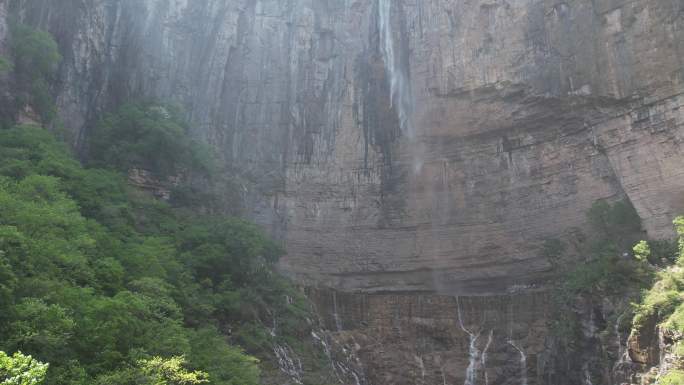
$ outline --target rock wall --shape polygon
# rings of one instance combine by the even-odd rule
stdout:
[[[683,55],[682,2],[675,0],[549,2],[540,0],[391,1],[382,23],[379,1],[257,0],[106,0],[54,2],[46,0],[2,0],[22,20],[48,29],[56,36],[65,57],[58,97],[62,119],[81,141],[99,113],[133,97],[152,97],[179,103],[187,110],[195,134],[215,145],[253,190],[250,215],[284,238],[289,252],[282,269],[305,282],[322,283],[346,290],[381,291],[433,291],[463,294],[501,293],[511,286],[542,283],[548,275],[548,263],[538,257],[534,246],[547,237],[562,235],[567,229],[584,224],[584,213],[594,200],[629,196],[653,237],[669,236],[672,216],[684,210],[681,162]],[[400,74],[411,97],[396,104],[395,72]],[[411,119],[411,135],[401,128],[406,115]]]
[[[341,289],[350,304],[372,302],[372,312],[345,311],[340,317],[343,325],[361,317],[368,325],[353,330],[373,384],[402,383],[398,377],[415,378],[417,356],[434,383],[443,362],[454,363],[441,372],[449,383],[463,380],[470,348],[467,334],[454,319],[454,298],[481,304],[473,314],[493,314],[509,293],[532,289],[519,298],[528,298],[551,277],[550,266],[536,247],[547,237],[562,237],[585,225],[585,212],[595,200],[630,198],[652,237],[670,237],[672,216],[684,212],[684,153],[681,148],[684,127],[684,4],[679,0],[395,0],[65,0],[0,0],[0,42],[6,33],[5,8],[23,21],[48,29],[57,37],[64,59],[57,93],[61,119],[74,130],[75,145],[80,146],[98,114],[131,98],[150,97],[183,105],[195,135],[213,144],[247,184],[249,215],[283,239],[288,252],[280,268],[307,286]],[[505,341],[502,324],[484,326],[475,348],[480,349],[488,330],[494,330],[496,356],[509,358],[496,383],[504,384],[519,351]],[[513,310],[542,319],[544,306],[536,303]],[[534,356],[542,350],[539,343],[523,342],[522,349]],[[319,302],[322,315],[335,313],[329,302]],[[543,383],[538,375],[530,371],[530,383]],[[401,356],[387,354],[387,344]]]
[[[353,294],[324,290],[309,290],[309,296],[318,306],[332,311],[326,312],[323,321],[336,342],[352,352],[363,363],[359,371],[359,384],[411,384],[415,385],[434,384],[557,384],[562,382],[553,381],[552,363],[545,346],[545,337],[548,333],[547,319],[548,295],[541,293],[480,297],[459,297],[421,294]]]

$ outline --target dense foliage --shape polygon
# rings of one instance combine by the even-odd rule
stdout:
[[[180,362],[156,362],[153,357],[185,357],[188,369],[206,372],[211,384],[249,385],[258,383],[258,362],[234,345],[240,344],[254,352],[270,342],[264,325],[275,312],[284,320],[279,326],[295,336],[307,307],[299,300],[289,301],[285,297],[299,298],[286,282],[272,273],[271,267],[279,253],[278,248],[254,226],[239,219],[190,215],[146,194],[129,188],[120,173],[96,168],[84,169],[52,135],[39,127],[22,126],[0,131],[0,208],[0,349],[9,352],[23,351],[50,365],[45,384],[148,384],[167,383],[149,379],[149,366],[163,369],[167,364],[180,370]],[[141,367],[140,362],[148,363],[148,370]]]
[[[232,174],[221,168],[209,148],[193,139],[188,133],[188,128],[179,109],[171,106],[147,102],[129,103],[108,114],[97,124],[89,135],[87,161],[87,165],[126,174],[132,170],[144,170],[159,183],[172,190],[170,203],[175,206],[191,207],[197,211],[236,214],[240,213],[240,198],[235,181],[227,176]]]
[[[635,314],[633,322],[634,332],[638,333],[644,328],[659,325],[666,335],[672,340],[674,353],[684,359],[684,311],[684,217],[679,217],[674,222],[676,231],[679,237],[679,248],[676,263],[664,269],[658,271],[656,280],[652,287],[645,291],[641,301],[635,305]]]
[[[15,98],[15,109],[22,109],[29,104],[41,118],[43,122],[49,122],[53,120],[56,114],[53,98],[50,92],[50,85],[53,81],[61,59],[57,44],[49,33],[31,28],[22,24],[13,24],[10,33],[10,43],[13,62],[11,66],[5,65],[6,69],[12,68],[14,72],[14,84],[12,92]]]
[[[662,240],[656,241],[638,240],[643,236],[639,218],[629,203],[619,202],[612,204],[597,201],[587,214],[591,231],[589,236],[579,235],[577,251],[588,257],[585,263],[569,268],[558,262],[567,248],[563,242],[552,240],[545,242],[542,252],[563,274],[554,293],[555,311],[553,330],[568,358],[574,352],[585,355],[596,347],[596,341],[586,337],[582,331],[582,316],[577,309],[593,312],[609,300],[613,307],[612,311],[599,315],[612,318],[595,320],[601,339],[610,339],[607,345],[614,344],[615,333],[626,334],[631,328],[633,334],[659,326],[667,340],[671,341],[671,352],[681,361],[679,369],[684,369],[684,274],[684,217],[677,218],[674,223],[679,238],[678,242]],[[683,384],[682,370],[673,370],[659,378],[657,384]],[[621,357],[612,357],[604,351],[597,356],[604,360],[614,362]],[[637,303],[630,306],[630,301]]]
[[[9,61],[5,58],[1,56],[0,57],[0,74],[2,74],[8,71],[12,68],[12,66]]]
[[[43,382],[49,365],[40,362],[19,352],[9,356],[0,350],[0,384],[7,385],[36,385]]]
[[[116,113],[108,114],[96,127],[91,136],[90,145],[90,163],[95,166],[127,172],[130,168],[140,168],[149,170],[160,176],[169,176],[188,171],[196,171],[208,173],[211,165],[210,152],[194,141],[186,133],[186,128],[178,110],[167,106],[162,106],[146,103],[130,103],[121,107]]]
[[[638,295],[639,288],[646,287],[651,280],[652,272],[645,264],[632,255],[632,245],[643,236],[640,219],[630,202],[620,201],[611,204],[604,201],[597,201],[587,213],[589,231],[576,233],[572,242],[573,251],[586,258],[584,263],[563,263],[562,257],[571,246],[558,240],[550,240],[544,243],[541,254],[547,257],[560,273],[560,278],[553,293],[554,307],[554,321],[551,327],[567,356],[586,349],[582,344],[587,343],[581,333],[582,322],[576,309],[594,301],[599,301],[604,298],[612,298],[616,303],[631,295]],[[621,319],[628,320],[627,316]]]

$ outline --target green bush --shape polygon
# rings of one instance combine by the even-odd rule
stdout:
[[[189,171],[208,173],[211,167],[211,158],[206,154],[212,154],[187,135],[187,130],[179,112],[168,106],[161,106],[149,103],[136,104],[130,103],[123,106],[100,122],[92,133],[89,141],[90,147],[90,164],[97,167],[115,169],[126,173],[133,168],[139,168],[149,170],[161,177],[166,177]]]
[[[593,242],[589,251],[595,253],[617,253],[630,252],[635,242],[639,241],[643,232],[641,228],[641,221],[635,209],[629,201],[619,201],[611,204],[603,200],[594,203],[587,213],[587,217],[591,227],[591,238]]]
[[[1,56],[0,57],[0,74],[10,71],[13,67],[11,63],[5,58]]]
[[[620,294],[624,288],[639,284],[646,284],[650,278],[650,272],[634,259],[623,257],[623,251],[627,244],[633,245],[629,239],[636,239],[642,233],[640,220],[633,207],[627,202],[617,202],[612,205],[604,201],[597,201],[587,213],[590,225],[590,240],[581,251],[588,257],[586,262],[573,267],[565,271],[559,287],[560,295],[565,298],[565,302],[569,302],[578,294],[589,294],[612,295]],[[545,244],[545,249],[549,253],[559,254],[563,252],[562,243],[554,242]],[[637,251],[650,254],[650,249],[647,244],[638,244]]]
[[[679,385],[684,384],[684,371],[678,370],[673,370],[658,380],[656,384],[659,385]]]
[[[36,385],[43,382],[49,365],[40,362],[19,352],[9,356],[4,352],[0,351],[0,380],[2,384],[13,385]]]
[[[650,289],[645,292],[640,302],[635,305],[635,316],[632,324],[637,331],[647,325],[647,321],[651,320],[661,324],[664,328],[684,334],[684,268],[683,264],[684,256],[684,218],[679,217],[674,220],[675,228],[679,237],[679,252],[675,253],[676,257],[668,256],[663,256],[662,259],[677,260],[677,264],[660,271],[657,275],[657,279]],[[672,246],[669,242],[662,250],[672,253]]]
[[[587,232],[588,237],[581,233],[581,240],[578,244],[578,251],[585,257],[585,262],[566,265],[559,264],[560,258],[565,249],[561,241],[546,241],[541,254],[554,261],[553,265],[561,274],[553,292],[554,314],[551,329],[568,355],[582,344],[581,321],[576,311],[578,297],[591,301],[612,298],[622,300],[625,296],[637,291],[639,287],[645,287],[651,282],[653,273],[651,268],[636,258],[625,256],[642,234],[640,219],[629,202],[618,202],[611,204],[603,200],[595,203],[587,213],[588,222],[590,226]],[[642,254],[651,254],[650,245],[643,243],[636,250]]]
[[[18,109],[27,104],[31,105],[45,123],[51,122],[56,115],[56,111],[53,98],[50,92],[50,86],[53,82],[59,65],[62,59],[56,42],[48,32],[37,30],[29,26],[21,24],[15,24],[11,26],[10,37],[10,42],[12,54],[15,85],[15,92]]]

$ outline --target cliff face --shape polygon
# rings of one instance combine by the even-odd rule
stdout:
[[[374,384],[408,384],[418,361],[425,367],[424,384],[464,379],[468,372],[473,326],[460,327],[454,316],[454,296],[478,296],[475,314],[498,319],[491,324],[480,322],[476,350],[482,352],[492,329],[497,358],[518,363],[518,348],[541,353],[544,344],[538,339],[518,345],[504,330],[505,316],[487,303],[513,291],[526,304],[512,311],[535,316],[521,324],[537,333],[532,318],[546,317],[533,292],[521,294],[519,290],[539,288],[550,275],[550,265],[536,250],[544,238],[565,236],[585,223],[585,212],[596,199],[630,198],[652,237],[671,236],[671,217],[684,211],[684,150],[684,4],[679,0],[575,0],[562,2],[543,0],[92,0],[88,1],[0,0],[0,42],[6,34],[5,15],[9,9],[24,21],[50,30],[57,38],[64,57],[58,96],[61,118],[80,144],[97,114],[136,95],[177,102],[185,108],[195,134],[213,144],[249,184],[249,215],[284,239],[288,252],[281,269],[305,284],[358,293],[347,300],[375,303],[373,312],[341,314],[345,327],[339,338],[355,339]],[[382,355],[373,335],[406,353],[406,358]],[[394,316],[414,326],[408,337],[395,329]],[[319,301],[322,315],[334,313],[329,301]],[[521,378],[501,372],[496,383]],[[364,318],[364,324],[344,320],[347,316]],[[535,373],[528,383],[545,383]],[[438,373],[446,361],[454,367]]]

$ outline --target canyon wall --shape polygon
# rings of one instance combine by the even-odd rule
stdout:
[[[369,384],[449,383],[467,381],[473,367],[477,378],[488,371],[478,369],[489,333],[493,332],[492,362],[502,361],[493,384],[521,383],[523,374],[515,375],[520,353],[528,355],[530,384],[542,384],[546,309],[542,287],[551,276],[551,265],[537,250],[544,239],[569,237],[585,225],[585,212],[595,200],[630,198],[653,238],[672,236],[671,219],[684,211],[684,150],[684,3],[677,0],[135,0],[0,0],[0,43],[6,39],[8,15],[53,32],[64,56],[57,93],[61,120],[72,130],[74,146],[81,146],[98,114],[132,98],[146,97],[177,103],[185,108],[193,134],[212,144],[244,182],[249,215],[283,240],[288,250],[280,268],[306,286],[339,290],[351,310],[336,311],[327,294],[311,294],[323,316],[338,314],[343,327],[333,332],[361,356]],[[456,298],[470,305],[469,320],[459,325]],[[508,317],[502,312],[508,296],[519,302]],[[506,331],[511,318],[520,330],[518,338]],[[468,361],[478,351],[479,365]]]

